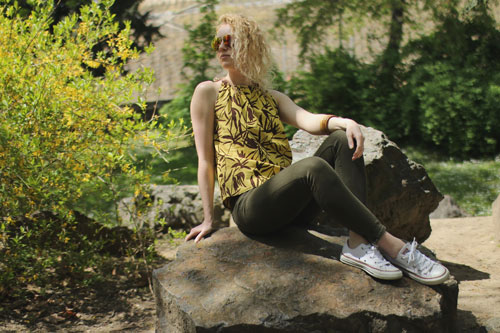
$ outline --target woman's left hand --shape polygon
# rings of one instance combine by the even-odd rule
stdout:
[[[326,114],[314,114],[307,111],[297,105],[286,95],[277,91],[271,90],[272,95],[278,103],[279,113],[280,119],[287,124],[306,131],[311,134],[319,135],[321,134],[325,134],[320,125],[321,121],[325,119]],[[345,130],[347,137],[349,146],[352,150],[356,145],[356,148],[352,157],[352,161],[361,157],[364,150],[364,137],[359,126],[354,120],[340,117],[335,117],[330,119],[327,124],[327,125],[330,132],[339,129]]]
[[[352,157],[352,161],[362,157],[364,149],[364,137],[362,133],[359,125],[353,120],[349,119],[345,119],[346,122],[345,129],[348,142],[349,148],[352,149],[356,146],[356,148]]]

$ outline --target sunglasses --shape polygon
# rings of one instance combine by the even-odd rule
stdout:
[[[222,42],[226,48],[231,48],[231,39],[232,39],[231,35],[224,35],[226,36],[218,37],[214,37],[214,38],[211,43],[212,49],[217,52],[220,46]]]

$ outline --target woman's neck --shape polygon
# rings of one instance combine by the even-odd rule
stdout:
[[[253,82],[240,72],[236,70],[232,71],[228,71],[228,73],[225,78],[227,81],[233,85],[251,85],[252,83]]]

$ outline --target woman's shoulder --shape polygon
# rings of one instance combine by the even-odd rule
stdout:
[[[267,89],[268,93],[272,96],[277,103],[277,104],[281,104],[280,103],[284,98],[288,98],[288,96],[281,92],[276,90],[271,89]]]
[[[278,91],[273,89],[267,89],[267,91],[270,95],[274,97],[274,98],[279,97],[280,94],[283,94]]]
[[[221,83],[216,81],[207,81],[209,80],[201,82],[196,86],[195,91],[195,95],[196,93],[203,94],[211,94],[215,92],[216,94],[220,88]]]
[[[221,82],[211,81],[203,81],[198,84],[195,89],[193,95],[193,99],[203,99],[207,101],[215,103],[217,99],[218,93],[221,86]]]

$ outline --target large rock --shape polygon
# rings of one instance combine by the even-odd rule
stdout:
[[[492,206],[492,215],[494,220],[494,222],[495,220],[500,227],[500,194],[493,203]]]
[[[422,166],[408,159],[395,143],[389,140],[384,133],[369,127],[362,127],[362,131],[365,137],[365,146],[364,157],[367,179],[367,206],[373,212],[392,234],[404,239],[411,240],[414,236],[420,243],[428,238],[431,232],[429,214],[434,211],[443,197],[433,184]],[[299,131],[294,135],[291,145],[295,162],[308,156],[312,156],[325,137],[311,135],[304,131]]]
[[[438,207],[428,216],[432,219],[440,219],[451,218],[466,217],[470,215],[461,209],[451,196],[447,195],[444,195],[444,198],[440,201]]]
[[[500,241],[500,194],[493,203],[492,206],[492,218],[494,222],[497,226],[497,240]]]
[[[290,228],[274,236],[250,239],[235,228],[223,228],[196,245],[192,242],[185,243],[178,250],[176,260],[153,273],[154,290],[157,304],[157,332],[345,332],[453,332],[456,314],[458,290],[457,282],[453,279],[432,288],[418,283],[405,277],[396,281],[384,282],[371,278],[361,270],[342,264],[338,260],[344,239],[298,228]]]
[[[149,190],[152,202],[151,209],[142,217],[139,223],[148,225],[152,227],[157,227],[162,220],[165,227],[188,229],[195,226],[203,221],[203,210],[201,196],[197,185],[151,185]],[[214,219],[215,227],[220,227],[229,225],[230,213],[222,204],[220,197],[220,191],[216,187],[214,195]],[[119,202],[119,213],[121,218],[125,225],[131,224],[130,212],[134,210],[134,202],[133,198],[126,198]]]

